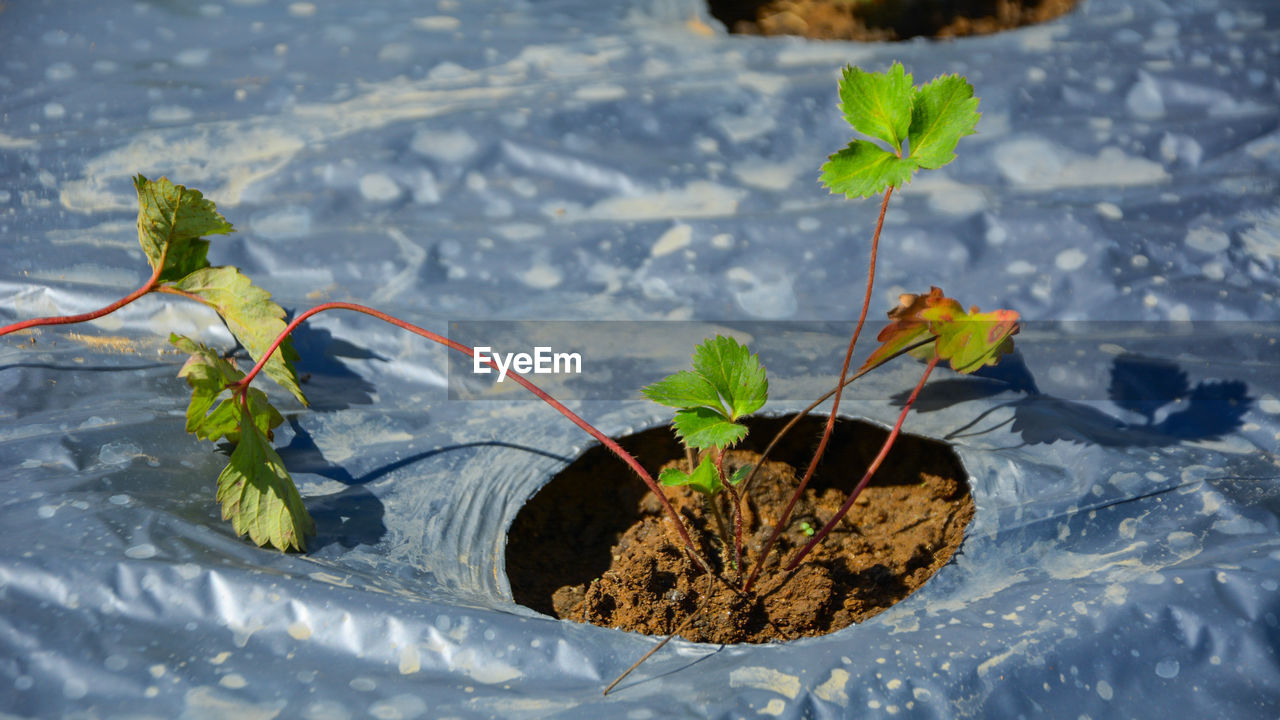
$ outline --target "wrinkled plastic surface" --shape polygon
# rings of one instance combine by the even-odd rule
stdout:
[[[1016,359],[984,379],[938,378],[907,430],[950,440],[967,466],[979,510],[960,554],[911,598],[878,617],[826,637],[766,647],[671,644],[606,699],[599,690],[655,640],[542,617],[513,604],[503,571],[505,530],[523,502],[587,443],[584,435],[537,403],[448,401],[444,350],[355,315],[321,315],[297,337],[314,409],[294,408],[276,440],[321,530],[306,556],[254,549],[219,520],[212,489],[225,457],[182,432],[185,387],[163,339],[173,330],[232,347],[213,316],[174,297],[148,298],[96,324],[3,339],[0,351],[0,713],[16,718],[156,718],[913,717],[1270,717],[1280,714],[1280,477],[1275,452],[1280,435],[1277,7],[1267,0],[1085,0],[1073,15],[1041,27],[956,42],[859,45],[729,36],[693,2],[260,3],[10,3],[0,10],[0,319],[95,309],[139,286],[147,274],[133,228],[132,174],[165,175],[211,196],[240,232],[214,241],[213,262],[237,265],[295,312],[326,298],[361,300],[443,332],[453,319],[669,320],[847,321],[856,315],[876,202],[834,199],[814,183],[820,161],[848,138],[834,104],[837,69],[849,61],[875,70],[901,59],[918,79],[960,71],[976,86],[985,117],[952,166],[919,178],[895,199],[886,226],[874,313],[934,283],[968,304],[1019,309],[1028,321]],[[767,364],[809,369],[795,381],[815,394],[830,386],[843,341],[834,330],[789,343],[753,337]],[[905,361],[869,379],[848,412],[889,423],[919,368]],[[657,424],[660,411],[639,399],[574,405],[609,433]],[[627,348],[598,363],[625,363]]]

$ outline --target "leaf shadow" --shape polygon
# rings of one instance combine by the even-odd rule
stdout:
[[[142,371],[176,367],[170,363],[158,363],[154,362],[135,364],[109,365],[85,365],[72,362],[67,364],[30,362],[19,362],[10,364],[0,365],[0,371],[15,369],[30,369],[55,371],[94,372],[127,372]]]
[[[304,323],[295,329],[291,335],[294,347],[302,358],[297,365],[305,380],[304,390],[314,410],[335,410],[357,405],[372,405],[375,386],[350,369],[342,360],[368,360],[389,361],[386,357],[342,339],[336,339],[329,330]]]
[[[996,366],[980,370],[971,377],[942,380],[924,387],[914,406],[921,412],[933,412],[963,402],[991,397],[1010,391],[1022,393],[1024,397],[990,408],[968,423],[945,436],[948,440],[988,433],[1006,424],[1028,445],[1068,442],[1113,447],[1151,447],[1172,445],[1184,441],[1215,440],[1242,427],[1242,418],[1252,405],[1245,382],[1236,380],[1203,381],[1191,387],[1185,371],[1172,361],[1133,354],[1118,355],[1111,364],[1108,399],[1123,410],[1141,416],[1145,421],[1131,422],[1098,409],[1091,404],[1056,397],[1039,391],[1020,354],[1016,352]],[[1013,409],[1012,416],[989,428],[972,430],[1003,407]],[[904,392],[894,395],[893,402],[901,408],[910,393]]]
[[[314,551],[333,545],[339,545],[346,549],[379,543],[387,534],[385,505],[367,486],[397,471],[444,453],[483,447],[514,449],[569,463],[572,459],[530,446],[500,441],[479,441],[445,446],[414,454],[380,466],[358,476],[352,475],[345,467],[327,461],[312,436],[294,416],[287,420],[295,435],[287,446],[277,448],[278,454],[292,473],[308,473],[341,483],[348,486],[337,492],[303,498],[316,524],[318,533],[309,544],[309,550]]]

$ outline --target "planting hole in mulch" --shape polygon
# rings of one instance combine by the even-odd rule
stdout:
[[[797,35],[814,39],[835,40],[880,41],[903,40],[920,36],[937,38],[988,34],[1052,20],[1072,10],[1078,0],[708,0],[709,12],[735,33],[761,35]]]
[[[622,462],[599,446],[590,449],[551,480],[520,510],[508,535],[506,567],[515,601],[547,615],[654,635],[670,634],[690,613],[697,613],[680,634],[688,640],[715,643],[760,643],[829,633],[878,614],[912,593],[949,561],[960,545],[974,509],[963,468],[952,450],[935,441],[902,434],[872,483],[847,516],[797,570],[789,582],[781,582],[778,557],[791,557],[809,538],[804,527],[819,529],[837,510],[880,448],[887,431],[861,421],[839,420],[825,456],[748,598],[698,573],[680,548],[658,501]],[[825,418],[809,415],[782,441],[753,483],[744,502],[744,542],[751,566],[801,475],[820,436]],[[726,579],[736,577],[704,500],[686,487],[663,488],[688,525],[701,552]],[[668,427],[660,427],[618,439],[653,475],[668,462],[683,462],[684,452]],[[748,419],[749,435],[737,450],[726,456],[726,470],[757,461],[759,452],[789,418]]]

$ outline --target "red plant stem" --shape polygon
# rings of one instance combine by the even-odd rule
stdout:
[[[788,563],[783,572],[791,572],[803,559],[839,522],[847,514],[860,494],[870,482],[897,439],[901,428],[908,413],[934,368],[938,365],[939,359],[936,355],[929,363],[902,410],[894,426],[885,441],[879,453],[868,468],[863,477],[837,512]]]
[[[743,571],[741,550],[742,546],[742,527],[741,496],[728,480],[724,470],[724,454],[722,450],[717,457],[716,464],[721,483],[728,493],[732,503],[734,526],[734,555],[738,574]]]
[[[763,465],[768,459],[779,442],[803,419],[819,405],[835,394],[837,389],[833,388],[814,401],[810,405],[794,414],[791,418],[774,436],[761,454],[758,462],[748,474],[746,478],[741,484],[742,494],[748,494],[750,484]],[[925,339],[901,349],[885,358],[883,362],[871,367],[864,367],[843,382],[841,389],[887,362],[922,346],[936,341],[936,336],[931,335]]]
[[[812,477],[824,453],[834,428],[842,395],[841,390],[845,383],[854,350],[867,316],[872,296],[878,252],[878,245],[889,201],[895,188],[891,184],[886,190],[882,200],[876,225],[873,233],[865,292],[861,311],[844,358],[831,410],[821,438],[803,478],[797,487],[774,527],[767,542],[743,588],[743,592],[749,592],[777,539],[787,524],[794,508]]]
[[[536,385],[515,372],[508,370],[506,376],[512,379],[551,406],[606,447],[629,466],[658,498],[676,528],[687,551],[704,572],[711,574],[710,566],[698,553],[682,520],[654,480],[638,461],[615,441],[577,415]],[[368,315],[472,357],[476,355],[472,348],[367,306],[343,302],[329,302],[311,308],[295,317],[261,356],[254,367],[235,386],[242,390],[247,387],[262,369],[272,355],[296,327],[313,315],[327,310],[344,309]],[[491,359],[486,362],[494,369],[499,369],[496,363]]]
[[[131,303],[156,289],[162,265],[159,263],[146,283],[128,295],[100,309],[83,314],[68,316],[55,316],[31,319],[6,326],[0,328],[0,336],[6,335],[21,330],[39,326],[70,324],[91,321],[111,313]]]

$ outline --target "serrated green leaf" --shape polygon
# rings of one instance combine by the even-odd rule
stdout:
[[[191,427],[191,407],[188,413],[188,430],[201,439],[216,441],[222,437],[233,443],[239,442],[241,427],[241,409],[228,392],[228,397],[220,398],[217,406],[200,419],[195,429]],[[273,429],[283,423],[283,417],[271,404],[265,393],[255,388],[249,388],[246,394],[251,418],[260,431],[270,437]]]
[[[177,280],[195,270],[208,266],[207,256],[208,242],[202,236],[234,232],[233,226],[217,211],[214,203],[204,198],[201,192],[171,183],[167,178],[151,181],[140,174],[133,179],[139,202],[137,225],[140,243],[153,269],[160,267],[159,281]]]
[[[265,393],[255,388],[250,387],[247,392],[247,396],[250,412],[255,424],[262,433],[272,439],[272,430],[283,423],[284,419],[280,412],[273,406]]]
[[[839,82],[840,106],[845,118],[857,133],[887,142],[900,156],[902,150],[902,142],[907,137],[912,119],[912,100],[913,80],[900,63],[894,63],[886,73],[871,73],[852,66],[846,66]]]
[[[912,86],[912,77],[896,62],[886,73],[870,73],[846,66],[839,84],[842,113],[857,133],[886,142],[894,151],[888,151],[872,142],[859,139],[829,158],[822,168],[821,182],[833,192],[851,197],[864,197],[881,193],[890,186],[898,187],[909,181],[918,168],[939,168],[955,158],[954,149],[960,137],[973,133],[980,116],[972,86],[962,77],[955,75],[940,76],[918,88]]]
[[[727,420],[734,420],[760,409],[766,403],[768,386],[765,370],[758,358],[733,338],[718,335],[705,341],[696,348],[693,357],[694,372],[707,379],[727,408]]]
[[[713,447],[725,448],[730,447],[740,441],[748,433],[745,426],[731,422],[719,413],[707,408],[682,409],[675,413],[673,424],[676,433],[688,447],[701,450]]]
[[[694,372],[680,371],[642,389],[642,393],[649,399],[662,405],[677,408],[687,408],[703,406],[714,409],[720,408],[722,404],[716,389],[707,378]]]
[[[855,140],[846,148],[831,156],[822,167],[820,182],[833,193],[842,194],[849,198],[864,197],[881,193],[891,185],[896,187],[908,182],[918,166],[913,158],[900,158],[867,141]]]
[[[1013,350],[1012,335],[1019,331],[1018,313],[1010,310],[997,310],[984,313],[972,308],[970,312],[957,314],[945,307],[925,309],[920,315],[930,323],[931,331],[938,336],[935,351],[940,358],[948,360],[955,371],[966,374],[971,373],[987,365],[996,365],[1000,356]]]
[[[910,157],[922,167],[932,169],[941,167],[955,158],[954,150],[960,138],[973,133],[981,116],[977,111],[979,100],[973,96],[973,88],[962,76],[944,74],[915,90],[910,128]]]
[[[197,408],[197,394],[193,393],[192,400],[187,413],[186,430],[200,439],[215,442],[224,438],[233,444],[239,441],[240,431],[240,410],[228,391],[225,397],[215,397]],[[215,399],[217,404],[213,405]]]
[[[307,511],[289,473],[264,434],[252,422],[245,426],[228,465],[218,477],[217,499],[222,505],[223,520],[230,519],[237,535],[247,534],[254,543],[260,546],[270,545],[282,551],[305,549],[305,537],[315,533],[314,522]]]
[[[668,467],[661,470],[659,477],[659,483],[664,486],[680,486],[688,484],[690,475],[677,467]]]
[[[171,335],[170,342],[190,356],[178,373],[178,377],[186,379],[192,390],[192,396],[186,414],[186,430],[201,439],[216,441],[225,437],[234,441],[239,431],[239,413],[230,401],[232,393],[226,388],[229,384],[239,381],[244,374],[208,347],[184,337]]]
[[[688,447],[702,449],[714,446],[725,448],[737,442],[746,435],[746,428],[732,421],[756,411],[766,403],[768,387],[765,371],[758,358],[732,338],[717,336],[705,341],[696,348],[693,357],[694,372],[681,371],[643,389],[645,395],[656,402],[681,409],[675,415],[673,425]]]
[[[286,327],[284,310],[272,300],[268,292],[251,284],[251,280],[235,267],[202,267],[171,284],[173,288],[197,296],[215,309],[223,319],[232,333],[255,359],[260,358]],[[298,356],[288,338],[263,368],[270,377],[290,392],[304,405],[309,404],[302,392],[293,362]]]
[[[241,409],[237,407],[228,386],[241,380],[245,376],[235,365],[217,354],[214,350],[202,344],[181,336],[171,334],[170,342],[190,356],[177,375],[186,379],[192,390],[192,397],[186,413],[186,430],[200,439],[215,441],[225,438],[234,443],[239,440]],[[258,428],[265,434],[283,423],[283,416],[272,406],[265,393],[251,387],[247,394],[250,414]]]
[[[692,474],[687,474],[677,468],[670,467],[663,470],[659,479],[662,484],[668,486],[689,486],[701,493],[713,496],[723,488],[716,467],[710,456],[704,457]]]
[[[181,335],[170,334],[170,342],[181,351],[191,355],[178,373],[178,377],[186,378],[193,387],[203,387],[220,389],[243,378],[243,373],[214,350],[203,344]]]
[[[969,374],[986,365],[994,365],[1002,354],[1013,350],[1011,336],[1019,331],[1019,314],[1010,310],[999,310],[983,313],[974,307],[967,311],[959,302],[946,296],[935,286],[926,294],[904,294],[900,296],[899,305],[888,313],[891,321],[876,338],[883,344],[863,364],[862,371],[882,364],[899,351],[925,338],[934,337],[935,341],[921,349],[921,355],[927,359],[937,357],[949,361],[954,371]]]
[[[754,466],[752,465],[745,465],[740,467],[732,474],[728,480],[729,484],[736,486],[742,482],[751,472]]]

